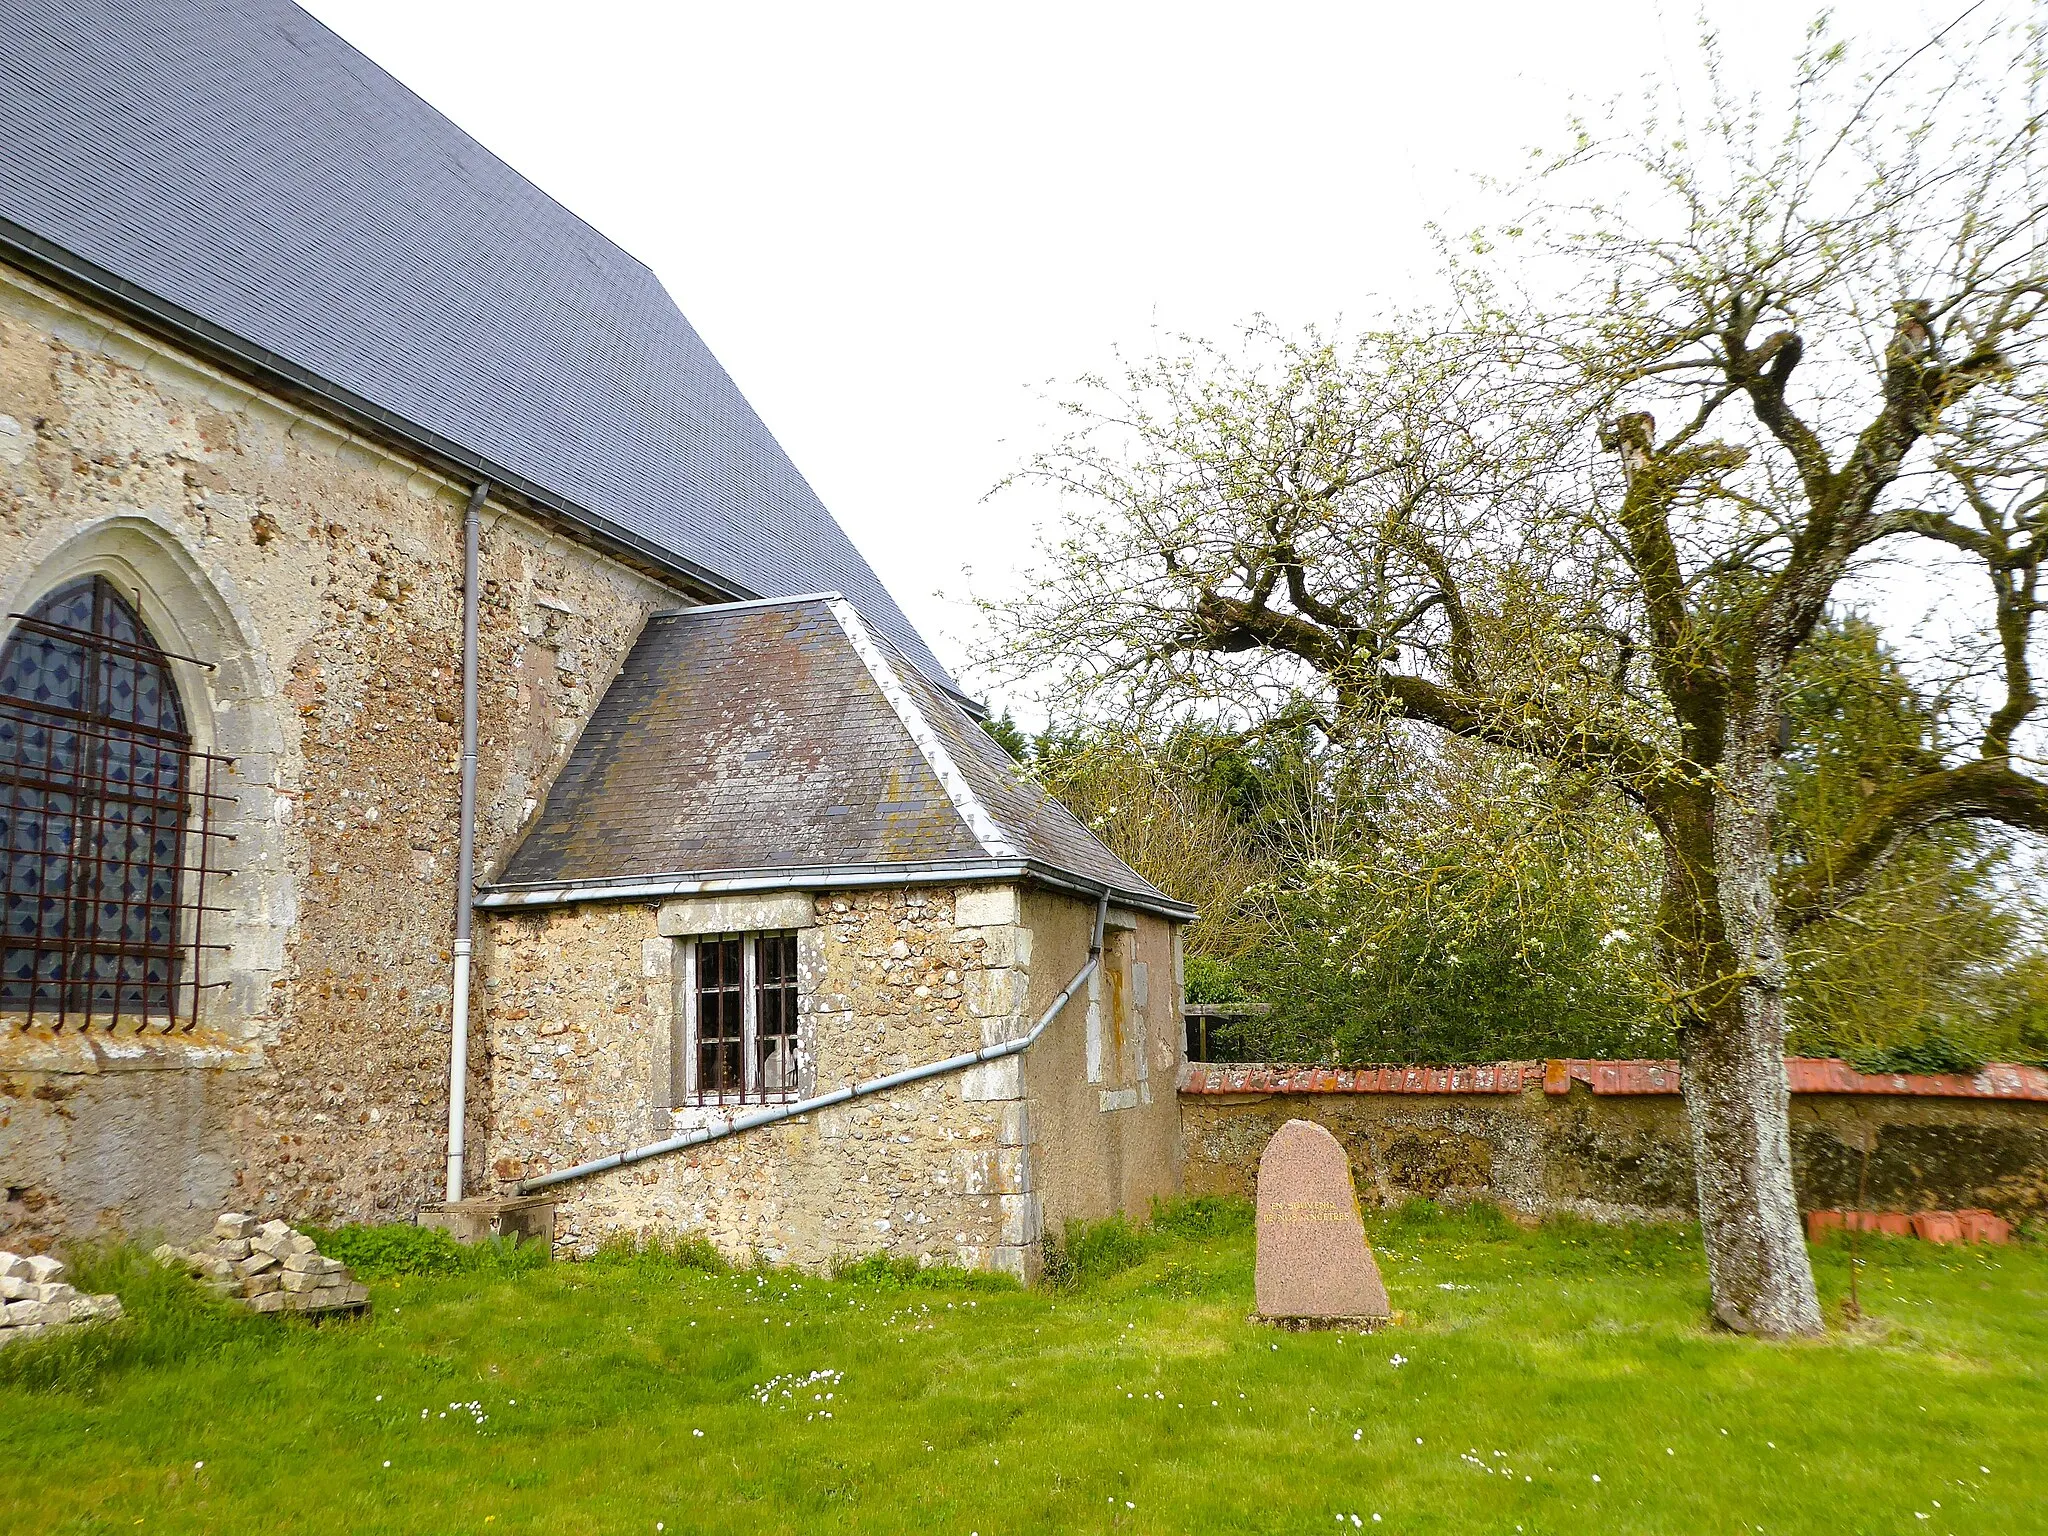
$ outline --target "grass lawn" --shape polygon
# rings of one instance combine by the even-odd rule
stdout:
[[[1238,1212],[1186,1215],[1129,1270],[1091,1277],[1062,1292],[915,1284],[885,1273],[828,1282],[779,1273],[713,1274],[655,1258],[376,1283],[374,1319],[312,1328],[201,1303],[175,1278],[111,1257],[132,1314],[109,1336],[12,1346],[0,1360],[0,1531],[411,1532],[899,1531],[966,1536],[1026,1531],[1723,1532],[2040,1532],[2048,1521],[2048,1248],[1963,1249],[1866,1239],[1862,1286],[1871,1322],[1817,1344],[1772,1347],[1707,1332],[1697,1239],[1680,1228],[1511,1227],[1492,1212],[1449,1216],[1425,1207],[1374,1219],[1373,1237],[1401,1322],[1377,1336],[1280,1333],[1250,1324],[1252,1245]],[[1845,1248],[1815,1253],[1831,1318],[1848,1280]]]

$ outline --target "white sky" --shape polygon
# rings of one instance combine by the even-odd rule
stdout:
[[[1622,0],[1414,5],[1277,3],[951,5],[514,3],[509,0],[302,0],[312,11],[531,179],[652,267],[944,661],[956,665],[977,621],[964,596],[1006,587],[1051,508],[1020,492],[983,504],[997,478],[1052,435],[1042,393],[1161,327],[1218,336],[1255,311],[1288,323],[1365,317],[1431,281],[1425,221],[1470,224],[1470,177],[1514,172],[1528,146],[1560,144],[1569,105],[1640,93],[1644,77],[1690,55],[1697,29],[1691,5]],[[1704,7],[1742,79],[1782,81],[1811,12],[1797,0],[1713,0]],[[1836,33],[1861,43],[1919,41],[1961,8],[1961,0],[1857,0],[1836,9]]]

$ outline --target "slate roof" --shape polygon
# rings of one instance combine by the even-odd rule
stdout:
[[[857,875],[943,880],[1041,875],[1110,891],[1124,901],[1182,916],[1189,913],[1111,854],[1068,810],[1029,782],[999,745],[837,594],[680,610],[652,618],[589,721],[541,810],[482,903],[491,906],[747,882],[794,886]]]
[[[648,268],[551,199],[321,23],[285,0],[0,0],[0,241],[166,323],[248,344],[234,354],[324,387],[336,402],[410,429],[514,489],[742,598],[837,589],[937,682],[954,686],[896,604]]]

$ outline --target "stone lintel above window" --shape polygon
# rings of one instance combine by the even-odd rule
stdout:
[[[663,902],[656,917],[658,934],[673,938],[811,928],[815,920],[813,898],[804,892],[771,892],[692,897]]]

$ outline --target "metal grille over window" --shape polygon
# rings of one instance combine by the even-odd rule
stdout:
[[[745,996],[741,939],[730,938],[700,941],[697,946],[696,983],[697,1081],[700,1093],[721,1098],[742,1091],[744,1000]]]
[[[758,954],[756,1050],[756,1076],[763,1093],[787,1092],[796,1089],[797,1010],[796,939],[794,934],[762,935],[757,942]]]
[[[208,878],[220,878],[209,815],[217,757],[194,750],[168,660],[132,607],[104,577],[67,582],[20,616],[0,654],[0,849],[5,859],[4,948],[0,948],[0,1012],[24,1016],[23,1025],[83,1030],[128,1021],[160,1029],[196,1027],[203,981],[201,932]]]
[[[792,932],[698,938],[688,948],[687,994],[690,1074],[684,1098],[697,1103],[765,1102],[793,1097],[799,1086],[797,938]]]

